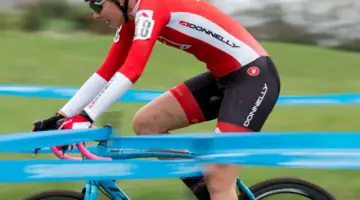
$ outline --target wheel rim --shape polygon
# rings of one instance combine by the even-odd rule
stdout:
[[[291,199],[298,200],[325,200],[330,199],[322,193],[313,188],[302,185],[292,184],[283,184],[281,185],[276,185],[264,188],[256,193],[256,196],[255,194],[257,200],[270,200],[275,196],[275,200],[289,199],[289,197],[287,198],[279,198],[278,196],[285,195],[289,196],[293,195],[292,196],[296,195],[296,197],[291,197]]]
[[[46,197],[40,199],[42,200],[80,200],[77,198],[72,197],[60,196],[54,196],[50,197]]]
[[[300,189],[292,188],[284,188],[282,189],[276,189],[269,191],[257,196],[257,199],[260,200],[261,200],[268,197],[281,194],[286,194],[299,195],[303,197],[306,197],[307,199],[311,199],[311,198],[307,193]]]

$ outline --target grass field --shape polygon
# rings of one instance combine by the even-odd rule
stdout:
[[[84,34],[71,36],[53,35],[42,35],[8,32],[0,32],[0,84],[24,84],[66,86],[74,86],[78,87],[92,74],[102,62],[112,41],[111,36],[92,36]],[[264,47],[271,53],[277,65],[282,81],[282,95],[303,94],[340,93],[360,92],[359,66],[360,58],[358,53],[343,52],[308,46],[263,42]],[[270,118],[262,131],[360,131],[360,106],[323,106],[311,107],[299,106],[295,107],[277,106]],[[340,200],[356,200],[360,198],[360,171],[340,170],[287,169],[254,167],[245,167],[240,176],[248,185],[270,177],[291,176],[306,179],[322,186],[331,192]],[[204,70],[204,66],[194,58],[180,51],[158,44],[155,48],[154,52],[142,77],[132,89],[149,89],[166,90],[174,86],[178,83]],[[22,98],[18,97],[0,97],[1,104],[0,109],[2,116],[1,133],[26,132],[30,130],[32,121],[50,116],[60,108],[66,101],[62,100]],[[178,180],[165,180],[148,180],[118,181],[121,187],[135,200],[188,199],[185,188]],[[0,191],[1,199],[17,200],[28,194],[48,189],[71,188],[80,189],[83,182],[62,183],[54,183],[0,184]],[[125,115],[122,119],[123,132],[132,134],[131,125],[132,116],[143,104],[129,103],[119,103],[111,107],[111,111],[124,111]],[[177,133],[188,132],[213,131],[215,121],[176,131]],[[11,155],[11,158],[24,158],[24,155]],[[0,158],[10,158],[9,154]],[[161,71],[167,76],[160,75]]]

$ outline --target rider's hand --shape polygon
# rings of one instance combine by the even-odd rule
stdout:
[[[92,120],[90,118],[85,112],[86,111],[82,111],[81,113],[71,118],[67,118],[61,125],[59,128],[60,129],[85,129],[90,128],[92,124]]]
[[[54,130],[58,129],[61,124],[65,118],[65,117],[57,113],[57,114],[47,119],[43,120],[35,121],[33,124],[34,126],[32,130],[33,132],[38,131]]]

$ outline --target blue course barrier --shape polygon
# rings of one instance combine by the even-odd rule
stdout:
[[[67,99],[71,98],[79,88],[67,87],[56,87],[40,86],[18,85],[0,85],[0,95],[7,96],[18,96],[36,98],[46,98]],[[280,97],[277,103],[279,105],[347,105],[360,104],[360,94],[328,94],[324,95],[284,96],[280,96]],[[125,102],[133,102],[146,103],[152,100],[163,93],[165,91],[141,90],[130,90],[118,101]]]
[[[110,128],[97,128],[85,130],[69,130],[7,134],[0,136],[0,152],[17,153],[31,153],[36,148],[43,148],[39,153],[51,153],[49,147],[54,146],[99,140],[111,140],[109,148],[120,149],[166,149],[181,150],[185,149],[201,154],[192,160],[124,160],[102,161],[84,160],[76,161],[54,160],[1,160],[0,182],[33,182],[87,180],[105,180],[175,178],[200,175],[203,165],[209,163],[222,163],[259,166],[306,168],[360,169],[360,133],[320,133],[314,132],[292,133],[245,133],[239,134],[233,133],[223,134],[207,133],[172,135],[130,136],[114,137]],[[79,88],[15,85],[0,85],[0,95],[7,96],[17,96],[39,98],[47,98],[70,99]],[[331,95],[282,96],[278,99],[278,105],[347,105],[360,103],[360,94],[333,94]],[[146,103],[161,95],[164,91],[130,90],[118,101],[125,102],[139,102]],[[75,149],[68,153],[79,153]],[[95,147],[93,146],[88,149],[95,151]]]
[[[318,133],[314,132],[294,133],[248,133],[238,134],[234,133],[224,134],[208,133],[167,135],[133,136],[112,137],[107,128],[96,128],[98,129],[84,130],[52,131],[31,133],[8,134],[0,137],[0,152],[21,152],[30,151],[35,147],[43,147],[104,139],[111,139],[110,148],[152,149],[187,149],[202,154],[193,160],[170,160],[166,161],[152,160],[126,160],[104,161],[91,161],[87,160],[75,161],[51,160],[1,160],[0,182],[26,182],[78,180],[94,180],[171,178],[198,175],[201,171],[203,164],[210,163],[226,163],[256,166],[314,168],[360,169],[360,133]],[[14,174],[14,176],[6,176],[6,174]],[[14,145],[5,145],[9,143]]]
[[[0,161],[1,166],[0,175],[0,182],[38,182],[61,181],[100,180],[115,180],[138,179],[169,178],[177,178],[182,177],[197,176],[201,175],[201,169],[195,160],[183,161],[163,161],[141,160],[117,160],[111,161],[87,160],[77,161],[55,160],[10,160],[8,161]]]
[[[105,140],[110,138],[111,134],[111,130],[107,128],[96,128],[98,129],[80,130],[71,130],[53,131],[33,132],[29,133],[7,134],[3,134],[0,137],[0,152],[33,152],[35,148],[64,145],[69,144],[78,143],[86,141],[99,140]]]

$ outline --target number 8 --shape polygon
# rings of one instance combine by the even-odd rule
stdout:
[[[151,26],[151,22],[149,20],[145,20],[142,24],[142,29],[141,27],[140,35],[141,37],[145,37],[149,34],[149,30]]]

